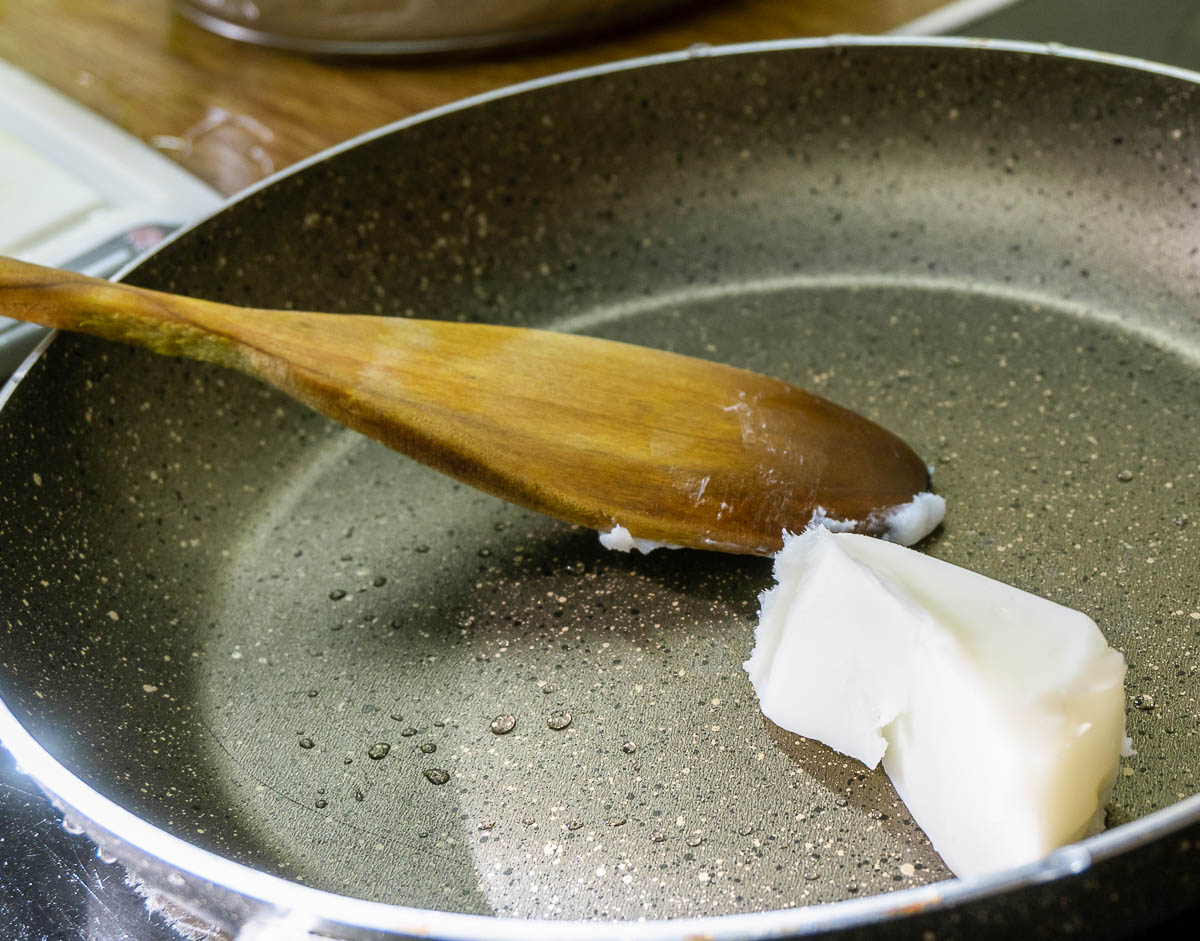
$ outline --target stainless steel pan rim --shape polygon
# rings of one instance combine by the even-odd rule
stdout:
[[[1200,821],[1200,794],[1055,852],[1041,861],[984,879],[947,881],[863,898],[801,908],[649,922],[581,922],[511,919],[419,909],[364,900],[311,888],[248,867],[191,844],[143,820],[90,787],[42,748],[0,699],[0,743],[12,753],[20,770],[38,783],[70,820],[139,874],[143,869],[171,873],[167,881],[176,886],[208,887],[249,900],[251,917],[258,910],[299,937],[308,931],[402,932],[413,935],[506,941],[556,937],[658,939],[701,935],[713,939],[746,939],[811,934],[861,926],[895,917],[939,910],[1084,872],[1093,864],[1145,846]],[[605,64],[546,77],[469,98],[376,129],[313,156],[241,192],[231,204],[323,160],[395,131],[490,101],[583,78],[708,56],[728,56],[814,48],[861,47],[932,47],[985,50],[1057,57],[1140,70],[1200,85],[1200,73],[1138,59],[1051,44],[939,37],[841,37],[783,40],[691,49]],[[51,333],[0,390],[0,409],[55,336]],[[150,255],[189,231],[189,227],[159,245]],[[121,278],[144,259],[139,259],[115,276]]]

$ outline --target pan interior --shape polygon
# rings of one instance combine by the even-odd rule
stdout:
[[[74,627],[57,638],[57,655],[87,666],[105,645],[138,645],[137,668],[114,679],[111,649],[98,675],[139,712],[136,734],[112,717],[85,742],[59,741],[70,756],[101,743],[109,792],[171,829],[224,853],[323,889],[409,905],[520,916],[632,918],[758,910],[879,892],[948,876],[882,775],[764,721],[740,665],[751,645],[757,593],[769,584],[768,562],[685,551],[628,557],[601,550],[594,536],[481,495],[239,381],[203,371],[193,385],[219,384],[298,445],[276,483],[261,487],[229,538],[200,526],[214,570],[205,574],[209,613],[182,619],[183,637],[149,626],[164,653],[123,635],[148,612],[96,611],[96,646],[78,648]],[[1130,710],[1137,756],[1126,761],[1109,811],[1112,823],[1130,819],[1192,791],[1189,682],[1197,626],[1182,567],[1196,552],[1187,495],[1195,490],[1196,456],[1177,442],[1200,397],[1195,365],[1136,336],[1047,307],[979,292],[852,284],[769,285],[714,297],[678,298],[592,319],[591,332],[622,339],[668,338],[674,349],[769,370],[856,406],[895,429],[936,462],[935,483],[951,504],[946,526],[923,549],[1089,612],[1130,661],[1129,694],[1154,697],[1154,710]],[[62,706],[66,691],[32,651],[15,676],[39,676],[37,692]],[[127,386],[128,368],[110,370],[99,392]],[[162,453],[160,489],[172,489],[170,453]],[[253,447],[253,421],[230,453]],[[496,735],[494,719],[513,716],[513,730]],[[185,555],[193,538],[184,524],[176,534]],[[187,763],[165,775],[160,761]]]
[[[889,891],[949,875],[882,775],[765,723],[742,669],[769,563],[690,551],[627,557],[600,549],[596,536],[517,509],[444,479],[238,376],[74,337],[59,337],[0,414],[0,535],[22,551],[0,553],[0,696],[48,749],[91,785],[159,826],[224,855],[316,887],[368,899],[448,910],[557,918],[651,918],[772,909]],[[244,303],[464,317],[557,326],[731,362],[807,386],[892,428],[934,464],[948,519],[921,549],[1087,612],[1130,662],[1128,727],[1138,754],[1124,762],[1108,817],[1119,825],[1192,793],[1197,762],[1197,421],[1200,375],[1186,227],[1192,213],[1191,95],[1140,74],[1048,60],[920,50],[796,53],[675,66],[656,83],[637,71],[494,102],[359,147],[239,203],[134,272],[139,282]],[[1162,133],[1133,139],[1150,101]],[[1078,119],[1069,144],[1061,137],[1063,113]]]

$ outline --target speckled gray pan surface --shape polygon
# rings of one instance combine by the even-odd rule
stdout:
[[[881,893],[949,876],[881,774],[766,723],[743,671],[768,561],[686,552],[633,557],[603,551],[594,535],[515,508],[436,475],[235,374],[65,335],[55,340],[0,414],[0,696],[43,744],[87,783],[173,834],[276,875],[358,898],[454,911],[554,918],[648,919],[767,910]],[[703,57],[555,85],[442,116],[362,144],[253,194],[168,246],[128,276],[133,282],[242,304],[494,321],[578,330],[748,366],[805,385],[896,430],[933,464],[949,513],[923,550],[1086,611],[1130,662],[1128,727],[1138,754],[1124,761],[1108,818],[1121,825],[1193,793],[1200,762],[1196,659],[1200,628],[1200,354],[1198,89],[1178,79],[1083,61],[975,49],[850,47]]]

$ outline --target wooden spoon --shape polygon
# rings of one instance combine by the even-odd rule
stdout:
[[[141,346],[153,351],[230,366],[262,380],[358,431],[472,486],[555,517],[603,531],[622,525],[635,537],[694,548],[763,554],[779,550],[782,530],[802,530],[819,506],[833,518],[857,521],[854,530],[882,535],[887,511],[928,488],[928,468],[900,438],[852,412],[777,379],[728,366],[614,341],[505,326],[384,317],[251,309],[177,296],[0,258],[0,314]]]

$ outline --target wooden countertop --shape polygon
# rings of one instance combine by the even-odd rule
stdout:
[[[810,35],[883,32],[943,4],[944,0],[718,0],[686,6],[650,23],[592,40],[579,40],[540,52],[455,60],[323,61],[239,43],[208,33],[172,12],[169,0],[6,0],[0,4],[0,57],[74,98],[167,155],[226,195],[348,137],[437,105],[519,81],[600,62],[684,48],[699,41],[717,44]]]

